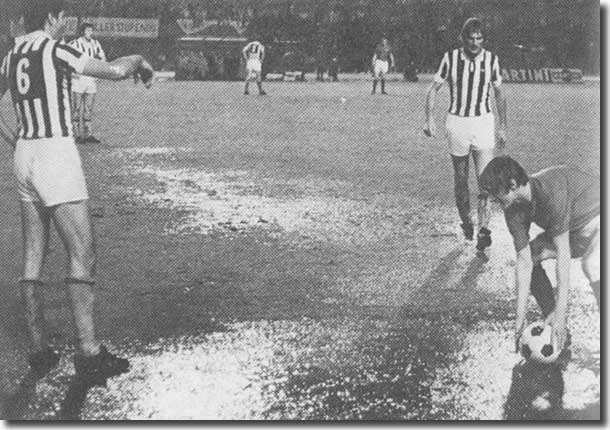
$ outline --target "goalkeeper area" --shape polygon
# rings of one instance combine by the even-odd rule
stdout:
[[[520,360],[513,347],[515,253],[500,208],[493,204],[491,227],[494,242],[485,260],[476,254],[473,242],[463,240],[454,201],[451,162],[443,132],[449,95],[446,86],[438,93],[436,113],[438,135],[434,140],[424,137],[424,104],[430,76],[415,83],[389,81],[386,96],[370,95],[371,77],[332,82],[264,82],[268,97],[243,96],[243,82],[157,81],[150,91],[129,82],[99,82],[95,122],[104,144],[79,146],[88,183],[93,222],[97,237],[99,293],[96,313],[100,339],[133,363],[130,372],[108,381],[108,387],[81,392],[73,382],[71,320],[64,298],[65,253],[55,232],[44,278],[48,286],[45,295],[54,342],[63,352],[61,364],[30,392],[23,387],[25,347],[21,326],[11,323],[20,317],[17,285],[21,248],[19,208],[12,176],[12,153],[7,144],[0,147],[0,226],[3,244],[0,248],[0,312],[9,323],[0,326],[0,379],[3,418],[14,415],[24,419],[365,419],[466,420],[543,417],[560,420],[599,419],[600,391],[599,361],[601,317],[578,262],[573,261],[570,319],[573,358],[558,379],[515,372]],[[505,151],[532,173],[552,165],[566,163],[600,174],[600,85],[596,81],[579,84],[504,84],[508,106],[508,142]],[[476,182],[471,164],[471,202],[476,202]],[[540,316],[532,301],[529,321]]]

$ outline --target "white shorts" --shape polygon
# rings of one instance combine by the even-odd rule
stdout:
[[[97,91],[96,78],[88,76],[82,75],[73,75],[72,80],[72,92],[81,93],[95,94]]]
[[[246,68],[246,73],[248,78],[251,78],[253,74],[260,74],[262,70],[262,64],[260,60],[256,59],[250,59],[247,61]]]
[[[16,176],[18,192],[21,201],[40,202],[47,207],[69,202],[80,201],[88,199],[86,183],[78,150],[72,137],[29,139],[18,139],[14,155],[14,172]]]
[[[375,59],[374,70],[374,76],[376,77],[387,74],[389,69],[389,63],[390,62],[377,59],[376,61]]]
[[[446,133],[448,141],[450,154],[456,156],[468,156],[471,150],[482,150],[493,149],[495,146],[495,119],[493,114],[489,113],[481,116],[469,117],[463,117],[451,114],[447,114],[446,125]]]

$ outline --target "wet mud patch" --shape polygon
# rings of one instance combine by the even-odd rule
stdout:
[[[228,233],[262,229],[276,236],[281,235],[297,242],[332,242],[349,245],[360,245],[375,241],[414,237],[422,226],[418,220],[425,219],[429,236],[437,240],[456,236],[454,222],[442,211],[421,203],[413,198],[406,206],[375,195],[362,196],[350,183],[335,180],[305,179],[281,179],[239,170],[219,170],[185,167],[183,162],[177,162],[177,153],[168,148],[151,148],[140,153],[136,149],[126,152],[126,168],[130,173],[150,176],[154,184],[143,189],[131,188],[132,195],[158,208],[167,208],[183,214],[169,221],[164,229],[167,234],[210,234],[220,231]]]

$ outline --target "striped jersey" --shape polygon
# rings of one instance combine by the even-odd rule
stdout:
[[[465,117],[480,116],[492,112],[489,101],[490,95],[490,85],[497,87],[501,85],[502,80],[498,56],[484,49],[474,58],[470,58],[459,48],[445,53],[442,59],[438,70],[434,78],[435,82],[442,83],[446,80],[449,84],[450,94],[450,102],[449,113]]]
[[[73,40],[68,44],[80,52],[88,56],[99,60],[106,61],[106,57],[101,45],[97,40],[92,38],[88,40],[84,37],[80,37]]]
[[[253,59],[262,60],[264,55],[264,46],[260,42],[256,41],[252,41],[244,47],[243,51],[248,59]]]
[[[20,138],[29,139],[72,136],[70,100],[71,72],[82,72],[88,58],[69,46],[52,39],[48,34],[42,31],[37,31],[16,39],[14,46],[3,60],[0,69],[0,75],[7,80],[15,110],[19,129]]]

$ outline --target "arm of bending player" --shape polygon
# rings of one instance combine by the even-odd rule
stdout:
[[[570,276],[570,263],[571,255],[569,237],[569,232],[567,231],[557,236],[553,237],[553,242],[556,249],[556,275],[557,283],[556,304],[555,311],[549,317],[547,321],[553,326],[553,332],[556,337],[557,343],[560,348],[563,347],[566,337],[566,329],[567,311]]]
[[[517,252],[516,273],[516,281],[517,299],[516,308],[515,331],[515,342],[516,350],[518,350],[518,343],[523,327],[524,327],[530,290],[531,276],[533,265],[530,246],[529,245]]]
[[[139,55],[133,55],[119,58],[111,62],[106,62],[90,58],[85,63],[82,74],[104,79],[113,80],[120,80],[125,79],[135,74],[148,74],[151,76],[142,79],[144,84],[148,88],[152,83],[153,68]]]
[[[435,136],[436,132],[436,127],[433,114],[436,94],[439,91],[443,84],[442,82],[433,81],[433,82],[429,88],[427,93],[425,109],[426,123],[424,127],[424,132],[426,136],[431,137]]]

